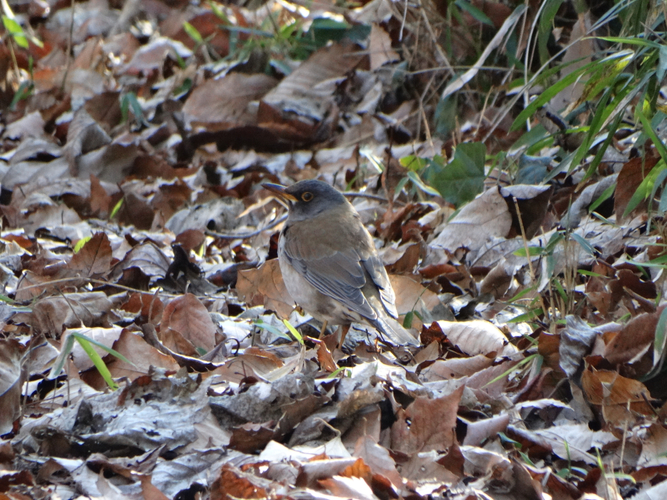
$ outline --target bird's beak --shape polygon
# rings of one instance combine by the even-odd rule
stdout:
[[[285,191],[286,187],[278,184],[270,183],[263,183],[262,186],[266,189],[277,195],[281,198],[288,201],[292,202],[296,202],[297,200],[295,197]]]

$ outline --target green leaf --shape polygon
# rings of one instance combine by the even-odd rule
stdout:
[[[193,25],[186,21],[183,24],[183,28],[188,35],[196,44],[200,45],[204,43],[204,41],[201,35],[198,31]]]
[[[542,255],[545,250],[543,247],[536,246],[528,247],[528,254],[526,253],[526,248],[520,248],[513,252],[513,255],[520,257],[525,257],[529,254],[531,257],[538,256]]]
[[[655,198],[657,191],[660,188],[667,178],[667,169],[663,169],[657,176],[652,189],[650,197],[651,201]],[[662,215],[667,208],[667,195],[666,197],[664,189],[661,197],[659,206],[658,211],[658,215]]]
[[[567,295],[562,285],[559,280],[554,280],[554,285],[556,289],[562,300],[566,303],[567,303],[568,299]]]
[[[561,5],[564,0],[547,0],[544,5],[544,8],[540,17],[538,32],[538,49],[541,63],[544,65],[549,61],[550,57],[547,48],[547,44],[553,30],[553,20]]]
[[[339,368],[330,374],[329,374],[327,378],[333,378],[337,377],[340,373],[342,373],[344,377],[351,377],[351,372],[349,368],[343,367],[339,367]]]
[[[537,318],[543,314],[542,308],[537,308],[520,315],[513,318],[508,321],[510,323],[516,323],[525,322],[533,320]]]
[[[507,301],[510,304],[512,304],[523,298],[525,296],[536,289],[535,285],[524,289],[519,292],[513,297]]]
[[[0,301],[10,304],[14,304],[15,302],[14,300],[7,296],[3,294],[0,294]]]
[[[123,121],[127,120],[127,112],[128,108],[131,109],[134,116],[137,121],[144,126],[148,126],[148,124],[144,118],[143,114],[143,110],[141,106],[135,93],[133,92],[128,92],[122,96],[121,105],[121,109],[123,117]]]
[[[435,196],[439,196],[439,192],[424,183],[415,171],[408,171],[407,176],[416,186],[424,192],[430,195]]]
[[[551,86],[546,89],[523,110],[517,117],[510,128],[510,133],[522,127],[524,122],[535,114],[537,110],[547,103],[561,91],[573,84],[585,73],[589,72],[593,69],[597,70],[601,70],[603,65],[616,64],[616,59],[628,56],[628,51],[623,51],[611,55],[600,61],[595,61],[578,68]],[[572,61],[567,64],[573,64],[581,60]],[[561,69],[565,66],[561,65]]]
[[[76,244],[74,248],[74,253],[78,253],[83,247],[86,243],[92,239],[92,236],[88,236],[81,238]]]
[[[319,47],[325,46],[330,41],[339,41],[345,38],[355,41],[361,41],[365,39],[369,36],[371,28],[369,25],[360,24],[356,25],[351,25],[343,21],[339,21],[329,18],[319,17],[314,19],[308,31],[307,36]]]
[[[454,4],[462,10],[468,13],[476,20],[480,22],[489,26],[493,26],[493,23],[489,17],[482,11],[465,0],[456,0]]]
[[[405,316],[403,322],[403,327],[406,328],[410,328],[412,324],[413,321],[414,311],[409,311]]]
[[[110,214],[109,218],[112,219],[117,215],[121,208],[122,207],[124,198],[121,198],[116,204],[112,210]]]
[[[424,170],[423,177],[429,185],[433,186],[445,200],[459,207],[472,199],[483,190],[483,183],[486,176],[484,169],[486,146],[481,143],[462,143],[457,146],[454,157],[450,163],[444,165],[436,158],[429,160],[429,166]]]
[[[665,352],[665,348],[667,344],[667,307],[661,313],[656,327],[654,345],[654,353],[653,360],[654,366],[656,366],[664,361]]]
[[[290,341],[294,340],[290,336],[281,331],[277,328],[267,323],[264,323],[261,319],[257,319],[254,323],[254,325],[262,329],[266,330],[279,337]]]
[[[210,7],[214,14],[226,24],[231,24],[230,20],[229,19],[226,14],[215,1],[209,1],[208,3]]]
[[[659,52],[659,61],[658,66],[656,70],[656,79],[658,82],[662,82],[666,72],[667,72],[667,46],[660,45]]]
[[[445,138],[450,132],[456,129],[458,116],[457,103],[458,101],[455,95],[450,95],[442,99],[441,98],[436,107],[434,119],[435,123],[435,134]]]
[[[114,390],[118,388],[117,384],[113,380],[108,368],[98,353],[93,349],[93,345],[120,359],[131,366],[137,366],[121,354],[113,349],[77,331],[68,334],[65,342],[61,348],[61,351],[49,374],[48,378],[52,379],[57,377],[60,373],[73,348],[73,344],[75,340],[80,344],[84,351],[89,357],[98,371],[102,376],[109,387]]]
[[[28,48],[29,46],[26,36],[22,27],[16,20],[5,15],[3,15],[2,18],[3,24],[5,28],[10,34],[17,44],[22,48]]]
[[[631,198],[623,214],[623,217],[627,216],[633,210],[643,201],[647,199],[652,191],[656,181],[661,172],[667,167],[667,164],[661,159],[647,175],[642,181]]]
[[[83,338],[75,337],[96,368],[107,384],[112,390],[116,390],[118,386],[114,381],[108,368],[98,353],[93,348],[87,338]]]
[[[2,18],[3,24],[6,30],[12,35],[18,35],[16,34],[24,35],[23,29],[19,23],[14,19],[3,15]]]
[[[588,212],[591,213],[597,208],[605,201],[612,196],[614,192],[616,187],[616,183],[614,182],[607,188],[605,190],[589,207]]]
[[[521,456],[525,463],[526,463],[532,467],[537,467],[533,461],[530,458],[528,454],[522,451],[518,451],[519,455]]]
[[[585,276],[596,277],[605,277],[601,274],[590,271],[582,269],[578,269],[578,273]]]
[[[415,171],[419,171],[425,168],[428,163],[426,159],[419,157],[415,155],[409,155],[400,159],[399,162],[403,167],[409,170]]]
[[[517,448],[517,449],[521,449],[523,447],[521,443],[510,438],[504,433],[502,432],[498,432],[498,436],[503,443],[507,443],[511,444]]]
[[[572,233],[571,235],[572,239],[576,241],[582,248],[585,252],[594,257],[595,255],[595,249],[580,235],[576,233]]]
[[[288,320],[284,319],[282,321],[298,342],[302,345],[304,345],[304,342],[303,337],[291,324]]]
[[[657,135],[652,126],[643,112],[641,103],[635,107],[635,112],[640,120],[643,126],[643,130],[649,137],[653,142],[661,157],[664,162],[667,162],[667,149],[664,144]]]
[[[123,361],[133,366],[137,366],[128,359],[125,356],[111,348],[83,334],[79,332],[75,331],[70,334],[78,340],[83,339],[101,349]]]

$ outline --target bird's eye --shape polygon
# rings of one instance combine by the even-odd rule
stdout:
[[[304,202],[308,202],[312,200],[314,196],[311,192],[306,192],[302,194],[301,198]]]

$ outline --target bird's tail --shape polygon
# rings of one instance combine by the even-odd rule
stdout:
[[[409,331],[403,327],[400,323],[393,318],[387,315],[378,315],[377,319],[373,321],[373,326],[383,334],[383,341],[396,346],[419,346],[420,344],[419,340]]]

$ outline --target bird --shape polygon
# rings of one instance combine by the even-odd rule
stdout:
[[[263,187],[285,201],[288,206],[288,216],[280,233],[278,247],[279,265],[287,291],[298,305],[310,315],[326,324],[339,325],[343,327],[342,343],[351,323],[368,323],[381,333],[380,341],[397,346],[419,346],[419,341],[397,321],[398,315],[395,303],[395,294],[386,271],[374,245],[372,237],[361,221],[360,215],[342,193],[323,181],[315,180],[304,180],[287,187],[278,184],[264,183]]]

